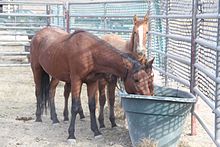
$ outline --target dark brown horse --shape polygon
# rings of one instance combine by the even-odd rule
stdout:
[[[87,84],[88,101],[90,113],[91,125],[91,129],[94,133],[95,137],[101,135],[97,126],[95,112],[95,95],[97,88],[97,80],[106,73],[114,74],[122,78],[124,82],[126,91],[129,93],[135,93],[147,95],[150,95],[148,84],[148,75],[144,70],[142,65],[133,56],[121,52],[116,49],[104,41],[89,33],[84,31],[77,31],[72,34],[68,34],[64,31],[60,29],[47,27],[36,33],[32,40],[30,53],[31,57],[31,67],[33,72],[36,91],[35,92],[37,100],[36,121],[42,121],[41,118],[42,109],[46,106],[47,99],[53,95],[53,81],[60,80],[71,84],[72,102],[71,113],[72,115],[70,125],[68,130],[69,134],[68,141],[75,141],[75,122],[76,116],[81,110],[81,104],[80,97],[82,82]],[[50,84],[49,74],[53,77]]]
[[[148,29],[148,15],[144,16],[144,19],[140,19],[135,15],[133,19],[133,24],[134,24],[130,39],[129,41],[123,40],[119,35],[113,34],[111,34],[105,35],[101,38],[106,41],[116,48],[123,52],[131,54],[137,58],[140,62],[142,64],[145,66],[145,71],[151,76],[148,80],[149,87],[151,95],[153,95],[153,81],[154,75],[152,70],[152,66],[154,59],[149,60],[149,62],[146,61],[145,52],[146,54],[146,45]],[[115,119],[114,111],[115,95],[115,90],[117,82],[117,77],[111,74],[106,74],[103,78],[99,80],[99,102],[100,106],[99,117],[100,128],[105,127],[104,122],[104,114],[103,112],[104,106],[106,102],[106,94],[105,90],[107,86],[107,96],[109,104],[109,114],[110,112],[109,118],[113,127],[116,126]],[[67,83],[65,84],[64,93],[65,100],[64,115],[64,120],[68,120],[68,99],[70,92],[71,85]],[[80,118],[84,118],[83,112],[80,113]]]

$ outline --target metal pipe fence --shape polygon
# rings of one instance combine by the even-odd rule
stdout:
[[[15,36],[20,36],[15,39],[0,39],[2,46],[8,44],[13,45],[16,41],[26,46],[29,40],[27,37],[28,35],[32,35],[41,28],[47,26],[58,26],[69,32],[79,29],[84,29],[93,33],[99,36],[109,33],[115,33],[120,35],[125,39],[129,39],[133,24],[132,19],[135,14],[142,18],[147,12],[150,17],[150,30],[148,34],[147,55],[156,57],[154,68],[164,76],[165,85],[174,86],[173,79],[179,84],[181,84],[188,88],[188,90],[206,103],[208,108],[212,109],[214,114],[210,114],[214,119],[213,125],[214,129],[208,125],[204,119],[198,114],[196,109],[192,108],[192,134],[196,134],[195,125],[195,117],[212,139],[215,144],[219,147],[220,131],[219,125],[220,121],[220,74],[220,43],[219,39],[220,29],[220,0],[186,0],[182,1],[176,0],[156,0],[154,1],[127,1],[105,2],[72,3],[56,3],[14,2],[0,2],[0,4],[17,6],[20,10],[30,10],[24,5],[35,6],[39,9],[32,14],[20,14],[13,10],[12,12],[0,13],[0,35]],[[28,48],[27,50],[10,52],[0,50],[0,58],[7,56],[28,56]],[[23,18],[43,19],[37,23],[31,22],[27,23],[25,19],[19,22],[19,18]],[[8,64],[2,63],[0,66],[28,66],[30,63],[22,64]],[[6,17],[11,22],[4,22]],[[24,23],[30,24],[25,27]]]
[[[0,60],[0,67],[13,66],[26,66],[30,65],[27,59],[29,50],[29,43],[31,38],[37,31],[46,26],[56,26],[64,28],[65,22],[64,7],[63,3],[55,3],[49,2],[51,3],[33,2],[22,2],[0,1],[0,5],[3,5],[3,13],[0,13]],[[15,47],[16,45],[17,50],[13,51],[11,48]],[[18,63],[15,62],[17,59]]]
[[[193,110],[192,121],[192,134],[196,134],[195,125],[195,116],[200,123],[212,139],[217,146],[220,146],[219,142],[220,136],[219,125],[220,121],[219,116],[219,93],[220,89],[219,84],[219,21],[219,1],[191,0],[180,2],[176,0],[156,0],[151,2],[150,12],[151,22],[151,29],[150,33],[151,37],[150,51],[150,55],[155,56],[158,60],[156,64],[156,69],[166,76],[168,77],[168,83],[173,79],[189,88],[190,92],[202,99],[213,112],[215,112],[208,117],[213,117],[216,119],[212,123],[216,127],[209,126],[204,118],[200,116],[196,109]],[[165,46],[162,44],[165,43]]]

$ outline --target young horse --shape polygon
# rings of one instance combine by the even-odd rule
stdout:
[[[148,29],[148,17],[149,16],[145,15],[143,20],[139,20],[137,16],[135,15],[133,19],[134,27],[133,25],[133,30],[129,41],[127,41],[123,39],[118,35],[112,34],[105,35],[101,38],[106,41],[116,48],[123,52],[133,54],[141,63],[145,65],[145,69],[147,73],[152,76],[148,79],[148,82],[150,90],[151,95],[153,95],[154,88],[153,85],[153,81],[154,75],[152,70],[152,66],[154,59],[150,60],[147,64],[145,55],[146,51],[146,44]],[[103,112],[106,101],[105,90],[107,84],[108,102],[109,102],[110,116],[109,118],[113,127],[116,126],[115,121],[114,109],[115,97],[115,90],[117,82],[117,77],[112,75],[106,75],[104,78],[99,80],[99,99],[100,109],[99,118],[100,128],[105,127],[104,122],[104,114]],[[66,82],[64,89],[65,104],[64,111],[64,120],[68,120],[68,98],[70,93],[70,89],[71,85],[67,83]],[[84,118],[83,110],[80,114],[80,118]]]
[[[70,35],[60,29],[47,27],[36,33],[32,40],[30,53],[31,57],[31,66],[33,73],[35,85],[35,92],[37,100],[36,121],[41,121],[41,113],[43,108],[46,107],[47,99],[52,96],[54,89],[52,82],[58,80],[66,82],[71,84],[72,102],[71,112],[72,114],[70,125],[68,130],[69,134],[68,140],[71,142],[75,142],[75,122],[76,116],[80,111],[81,105],[80,96],[82,83],[86,83],[87,85],[88,100],[90,113],[91,129],[94,133],[95,137],[101,135],[97,126],[95,112],[95,93],[97,89],[97,81],[104,73],[108,73],[116,75],[122,78],[124,82],[126,91],[129,93],[135,93],[147,95],[150,95],[148,84],[148,79],[149,77],[144,70],[142,65],[132,56],[119,51],[104,41],[89,33],[84,31],[77,31]],[[53,78],[50,84],[49,75],[53,76]]]
[[[106,41],[116,48],[124,52],[130,53],[134,55],[140,62],[140,63],[145,65],[145,69],[148,74],[151,75],[149,79],[148,80],[149,87],[151,95],[153,95],[153,80],[154,76],[152,70],[152,66],[154,59],[153,59],[148,62],[146,62],[146,56],[145,58],[146,48],[146,44],[148,29],[148,16],[146,15],[143,20],[139,20],[137,16],[135,15],[133,19],[134,27],[133,25],[133,30],[129,41],[123,40],[120,36],[113,34],[106,35],[101,38]],[[99,80],[99,100],[100,108],[98,120],[99,120],[100,128],[105,127],[104,122],[104,111],[103,113],[105,102],[106,104],[106,98],[105,91],[107,85],[107,96],[109,104],[109,118],[112,125],[112,127],[116,126],[115,119],[114,110],[115,94],[115,90],[117,82],[117,77],[113,75],[112,75],[107,79],[105,79]]]

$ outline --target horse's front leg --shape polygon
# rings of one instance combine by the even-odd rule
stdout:
[[[55,106],[54,98],[55,96],[56,88],[59,82],[60,81],[54,78],[52,78],[50,84],[49,94],[50,102],[50,109],[51,119],[53,122],[53,124],[58,123],[59,123],[59,121],[57,117]]]
[[[70,143],[74,143],[76,142],[75,131],[75,122],[77,113],[81,112],[80,111],[80,108],[82,108],[80,99],[80,95],[82,84],[81,80],[72,80],[71,83],[71,87],[72,99],[71,116],[71,120],[70,125],[68,131],[69,133],[68,140]],[[75,79],[77,78],[72,78]]]
[[[96,110],[96,102],[95,98],[96,92],[98,88],[98,81],[90,83],[87,83],[87,90],[89,105],[90,115],[91,125],[91,129],[94,133],[95,138],[99,137],[100,135],[101,137],[101,134],[99,130],[98,129],[96,119],[95,108]]]
[[[71,84],[69,83],[65,83],[64,88],[64,95],[65,101],[63,114],[64,118],[64,121],[68,121],[69,120],[68,113],[69,115],[68,110],[68,100],[71,90]],[[79,111],[80,119],[86,118],[85,117],[85,115],[84,115],[82,107],[81,107]]]
[[[100,128],[105,128],[104,119],[104,108],[106,101],[105,88],[107,83],[105,79],[102,79],[98,81],[99,99],[100,110],[99,111],[99,117],[98,117]]]
[[[115,97],[115,90],[117,82],[117,77],[113,75],[112,74],[110,82],[108,83],[107,90],[108,94],[109,108],[109,112],[110,110],[109,115],[109,119],[111,123],[112,127],[113,127],[117,126],[115,122],[115,115],[114,111]]]

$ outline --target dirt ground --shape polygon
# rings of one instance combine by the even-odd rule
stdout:
[[[30,67],[0,67],[0,137],[0,147],[14,147],[16,146],[21,147],[25,146],[32,147],[57,147],[70,146],[67,142],[69,122],[64,122],[62,114],[64,101],[63,96],[63,82],[58,86],[55,101],[56,99],[56,104],[57,112],[60,123],[56,125],[52,125],[49,115],[44,115],[42,124],[35,122],[35,117],[36,101],[34,93],[34,85],[32,73]],[[119,127],[112,128],[108,120],[107,106],[106,109],[105,116],[106,128],[101,130],[104,138],[97,140],[94,139],[92,131],[90,129],[90,123],[86,92],[86,88],[84,84],[82,92],[82,103],[85,113],[86,118],[83,121],[78,118],[76,122],[76,132],[77,142],[75,146],[80,147],[106,147],[110,146],[119,147],[131,147],[131,142],[129,137],[129,133],[124,124],[125,124],[123,119],[121,119],[121,115],[117,115],[116,121]],[[215,145],[202,129],[198,125],[197,136],[190,136],[190,120],[188,116],[181,139],[181,145],[187,147],[214,147]],[[22,117],[26,117],[27,121],[18,120]]]

